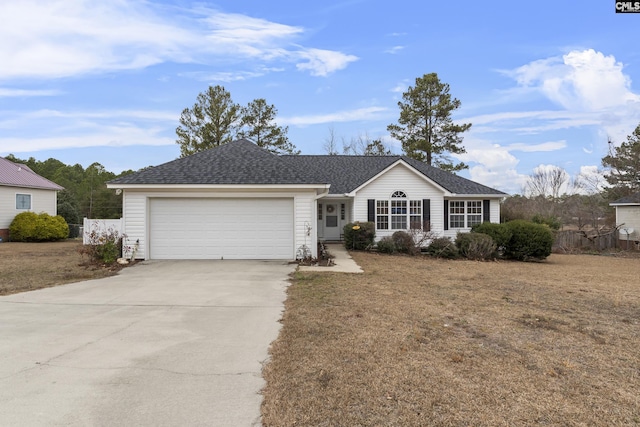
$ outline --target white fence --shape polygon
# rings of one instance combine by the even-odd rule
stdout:
[[[93,219],[83,218],[83,244],[90,244],[89,239],[89,233],[94,231],[98,233],[113,231],[117,231],[121,236],[124,229],[124,222],[122,218],[118,219]]]

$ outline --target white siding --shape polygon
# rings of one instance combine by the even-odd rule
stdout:
[[[149,235],[149,198],[195,198],[261,198],[265,197],[278,198],[292,198],[294,202],[294,250],[298,248],[306,243],[316,257],[316,241],[315,218],[312,214],[315,210],[315,191],[309,191],[303,192],[293,191],[189,191],[184,189],[173,191],[146,191],[129,189],[124,191],[123,204],[123,215],[127,237],[127,244],[133,246],[139,240],[138,249],[136,253],[136,259],[149,259],[147,235]],[[306,236],[305,223],[312,224],[311,236]]]
[[[500,199],[490,199],[490,217],[489,221],[492,223],[500,223]],[[455,240],[457,233],[471,232],[471,228],[457,228],[455,229],[450,229],[445,231],[443,235],[451,238]],[[465,200],[487,200],[480,197],[475,197],[473,198],[463,199]],[[454,200],[464,200],[460,198],[458,199],[451,199]],[[444,210],[444,206],[442,209]],[[484,211],[483,216],[484,218]],[[444,217],[444,211],[443,214]]]
[[[37,213],[44,212],[55,216],[57,213],[57,195],[56,191],[52,190],[35,189],[18,187],[0,186],[0,229],[8,229],[15,216],[25,210],[16,210],[16,194],[27,194],[31,195],[31,207],[30,211]]]
[[[317,257],[317,230],[315,218],[316,206],[315,193],[308,193],[304,194],[299,194],[295,196],[294,201],[295,245],[296,253],[304,244],[310,249],[313,257]]]
[[[415,200],[430,199],[431,231],[440,236],[443,232],[443,215],[444,209],[443,202],[444,198],[442,190],[422,178],[402,164],[398,164],[357,192],[353,205],[354,221],[367,222],[368,212],[367,199],[389,199],[394,191],[403,191],[407,196],[408,200]],[[389,236],[396,230],[376,230],[376,240]]]
[[[125,191],[123,194],[123,210],[124,232],[127,236],[125,246],[135,248],[136,243],[138,245],[135,257],[139,259],[146,259],[147,246],[146,241],[146,233],[147,229],[146,225],[147,211],[147,196],[143,193],[138,193]]]
[[[630,234],[629,237],[630,240],[635,240],[639,239],[640,235],[640,206],[616,206],[616,224],[619,225],[624,224],[625,228],[634,228],[634,233]],[[619,235],[622,240],[626,239],[627,235],[621,231]]]

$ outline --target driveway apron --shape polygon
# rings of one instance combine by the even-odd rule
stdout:
[[[261,376],[262,363],[267,359],[269,343],[277,338],[288,277],[295,267],[279,261],[217,261],[150,261],[124,269],[118,276],[8,296],[0,298],[0,425],[79,426],[133,425],[140,426],[248,426],[260,424],[261,388],[265,385]]]

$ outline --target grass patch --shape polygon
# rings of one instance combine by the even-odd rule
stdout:
[[[114,274],[121,268],[117,265],[107,268],[90,264],[82,258],[78,250],[82,247],[82,241],[70,239],[65,241],[33,243],[5,242],[0,244],[0,295],[5,295],[33,290],[86,280],[110,276]]]
[[[637,276],[637,259],[575,255],[553,255],[545,262],[535,263],[452,261],[354,252],[353,257],[366,270],[364,274],[297,272],[289,289],[280,337],[271,346],[271,361],[263,368],[266,381],[262,411],[264,426],[301,425],[325,426],[386,425],[403,426],[498,425],[640,425],[640,292]]]

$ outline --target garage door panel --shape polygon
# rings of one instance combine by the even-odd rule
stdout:
[[[229,259],[291,259],[293,255],[293,199],[152,199],[150,205],[150,257],[154,259],[219,259],[223,257]]]

